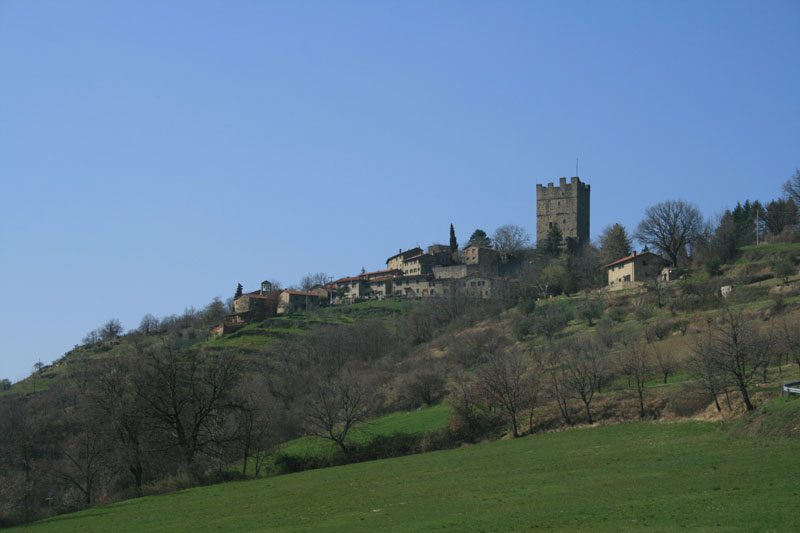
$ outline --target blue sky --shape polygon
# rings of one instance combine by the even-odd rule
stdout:
[[[580,158],[580,177],[592,185],[591,235],[618,221],[633,231],[647,206],[672,197],[693,201],[708,218],[746,199],[772,200],[800,163],[800,3],[796,1],[420,2],[74,1],[0,0],[0,361],[0,377],[23,378],[37,360],[51,363],[110,317],[133,329],[147,312],[161,317],[232,295],[238,281],[252,291],[263,278],[294,284],[305,273],[323,271],[337,277],[382,268],[386,258],[402,248],[447,241],[451,221],[462,244],[476,227],[491,233],[501,224],[517,223],[535,234],[535,185],[574,175],[576,157]]]

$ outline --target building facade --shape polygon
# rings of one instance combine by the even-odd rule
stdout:
[[[537,183],[537,242],[543,242],[554,225],[558,225],[564,239],[568,242],[571,240],[580,246],[590,241],[590,186],[580,181],[579,177],[572,177],[569,183],[562,177],[557,187],[551,182],[546,187]]]
[[[608,286],[609,290],[617,290],[639,286],[647,282],[652,282],[661,277],[665,262],[661,257],[650,252],[643,252],[638,255],[635,251],[632,255],[618,260],[606,266],[608,277]]]

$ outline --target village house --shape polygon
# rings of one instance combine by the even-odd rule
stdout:
[[[469,297],[487,299],[501,297],[505,295],[508,289],[509,282],[503,278],[478,274],[471,274],[463,278],[454,280],[455,286],[459,293]]]
[[[406,251],[399,250],[399,253],[394,255],[387,259],[386,264],[388,270],[403,270],[403,263],[406,259],[420,255],[424,252],[420,247],[416,247]]]
[[[402,264],[402,275],[412,275],[431,274],[434,263],[434,256],[431,254],[420,254],[404,260]]]
[[[253,318],[255,316],[275,316],[278,305],[279,291],[274,290],[270,282],[263,281],[259,290],[243,294],[233,300],[234,314],[245,320]]]
[[[307,311],[319,306],[319,296],[317,293],[308,291],[284,290],[280,294],[277,310],[277,315],[283,315],[301,311]]]
[[[425,274],[421,275],[410,275],[393,279],[394,295],[402,297],[425,297],[438,296],[444,293],[447,285],[447,281],[436,280],[431,274]]]
[[[648,251],[638,254],[634,251],[632,255],[625,257],[606,265],[608,277],[608,290],[618,290],[640,286],[646,282],[650,282],[654,281],[662,275],[662,270],[666,262],[659,256]]]
[[[337,303],[347,302],[351,303],[366,297],[366,280],[359,276],[340,278],[334,282],[336,288],[335,293],[336,295],[334,301]]]
[[[393,276],[387,274],[386,276],[373,278],[367,280],[364,289],[366,298],[373,299],[383,299],[388,296],[392,296],[393,280]]]

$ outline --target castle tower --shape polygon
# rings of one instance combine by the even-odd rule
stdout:
[[[558,225],[565,239],[572,239],[581,245],[590,241],[590,185],[582,183],[578,177],[572,177],[569,184],[563,176],[558,187],[551,182],[546,187],[537,183],[537,242],[543,242],[547,237],[549,230],[554,224]]]

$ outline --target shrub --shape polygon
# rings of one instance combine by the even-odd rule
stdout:
[[[529,315],[533,313],[536,307],[536,299],[529,297],[524,297],[526,298],[521,298],[517,306],[520,311],[525,315]]]
[[[599,321],[595,330],[595,333],[602,344],[609,348],[614,344],[616,338],[613,332],[613,322],[611,318],[606,316]]]
[[[707,390],[691,389],[681,388],[670,395],[668,399],[668,407],[671,412],[680,417],[687,417],[692,416],[706,409],[713,401],[713,397]]]
[[[637,306],[634,313],[637,320],[641,322],[645,322],[646,321],[653,316],[654,312],[649,306],[643,304]]]
[[[516,340],[521,341],[528,336],[532,334],[534,326],[534,322],[532,317],[525,317],[516,322],[512,326],[512,335]]]
[[[717,257],[712,257],[704,262],[704,268],[708,275],[711,277],[718,275],[722,264],[721,260]]]
[[[611,306],[606,312],[607,316],[612,320],[616,322],[621,322],[626,316],[628,311],[624,307],[618,306]]]
[[[777,277],[783,280],[784,284],[788,284],[788,278],[796,273],[797,270],[790,256],[784,256],[783,258],[772,265],[773,274]]]

